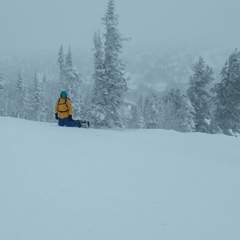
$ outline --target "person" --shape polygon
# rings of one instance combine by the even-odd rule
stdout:
[[[72,117],[72,108],[71,101],[67,96],[67,92],[65,91],[61,91],[59,100],[58,98],[55,105],[55,119],[58,120],[58,124],[59,126],[76,127],[82,127],[80,120],[73,120]]]

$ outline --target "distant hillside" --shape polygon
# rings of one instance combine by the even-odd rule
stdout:
[[[234,47],[227,47],[223,48],[215,47],[210,47],[200,48],[192,47],[158,48],[150,47],[147,49],[134,48],[128,49],[123,49],[123,59],[126,64],[126,70],[131,77],[129,84],[130,88],[135,89],[137,86],[142,85],[152,87],[159,90],[163,90],[166,88],[175,88],[186,89],[189,80],[189,76],[192,74],[191,67],[197,60],[200,55],[204,58],[206,64],[213,68],[215,77],[217,81],[220,79],[220,74],[221,70],[229,56],[234,51]],[[9,55],[2,56],[3,69],[7,73],[8,77],[7,77],[12,83],[16,81],[19,69],[22,70],[26,83],[33,83],[35,70],[40,73],[48,73],[51,81],[58,81],[59,76],[57,62],[58,47],[52,53],[46,52],[31,54],[14,55]],[[85,83],[92,84],[93,62],[93,53],[91,50],[87,51],[73,50],[73,58],[75,66],[78,68],[83,77]]]

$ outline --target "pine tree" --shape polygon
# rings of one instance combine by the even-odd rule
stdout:
[[[27,89],[26,84],[25,86],[21,70],[19,70],[15,96],[15,104],[14,116],[18,118],[21,118],[26,119],[30,116],[28,116],[29,112],[29,105]]]
[[[164,111],[163,109],[164,114],[163,115],[164,121],[163,127],[164,125],[164,129],[171,129],[179,131],[178,130],[178,120],[179,122],[178,116],[178,112],[180,108],[181,104],[181,97],[180,90],[178,89],[176,90],[172,89],[164,98]]]
[[[2,65],[0,61],[0,116],[4,116],[5,112],[4,114],[5,110],[5,103],[4,105],[5,101],[5,75],[2,70]]]
[[[209,93],[208,88],[210,83],[214,80],[212,74],[213,76],[213,69],[208,66],[206,66],[204,62],[202,57],[200,57],[197,63],[193,65],[192,69],[194,73],[190,78],[190,86],[188,90],[187,91],[187,95],[191,102],[191,103],[195,110],[195,125],[196,123],[195,130],[197,132],[206,132],[206,133],[210,132],[209,127],[209,125],[206,120],[210,118],[210,102],[211,96]]]
[[[176,130],[182,132],[191,132],[195,131],[195,123],[194,121],[195,111],[188,97],[183,95],[180,102],[181,103],[180,107],[177,112],[177,122],[176,126],[177,126]]]
[[[195,116],[195,111],[188,97],[181,94],[179,89],[174,90],[173,88],[164,98],[163,96],[163,128],[166,129],[170,129],[182,132],[191,132],[195,130],[195,124],[194,120]]]
[[[150,97],[148,96],[146,96],[144,100],[143,109],[143,115],[146,129],[147,128],[151,128],[153,120],[151,114],[151,104]]]
[[[146,128],[146,124],[144,118],[144,102],[142,94],[141,94],[139,99],[137,103],[138,119],[139,117],[138,122],[137,128],[144,129],[142,128]]]
[[[34,85],[32,98],[31,105],[31,112],[32,112],[31,116],[32,120],[39,121],[45,121],[46,117],[45,115],[46,109],[46,108],[44,105],[44,99],[42,85],[40,81],[39,77],[37,73],[35,73],[34,81]]]
[[[147,128],[146,127],[146,123],[145,123],[143,115],[140,115],[139,118],[138,126],[137,127],[141,129]]]
[[[94,72],[93,76],[94,84],[91,104],[90,105],[89,113],[91,120],[92,118],[92,123],[94,127],[108,126],[108,121],[106,118],[106,101],[105,96],[106,98],[107,90],[105,84],[104,63],[104,54],[103,47],[100,35],[100,31],[96,32],[95,32],[93,40],[94,42]]]
[[[64,83],[65,81],[64,82],[65,78],[65,68],[66,70],[65,61],[65,57],[64,52],[63,45],[61,45],[60,48],[58,56],[57,64],[58,63],[60,74],[60,89],[65,89]]]
[[[71,47],[69,47],[68,53],[66,56],[66,76],[67,88],[66,88],[72,103],[73,109],[73,115],[77,118],[78,118],[82,117],[82,113],[84,110],[84,105],[82,96],[81,91],[82,76],[81,75],[73,64]]]
[[[73,64],[72,57],[72,52],[70,46],[66,57],[67,79],[68,85],[67,90],[71,98],[73,109],[73,114],[75,117],[76,118],[82,118],[84,113],[86,112],[81,91],[82,76],[81,75]]]
[[[142,115],[143,116],[144,103],[142,102],[144,102],[143,95],[141,94],[139,99],[137,103],[137,105],[141,116]]]
[[[229,59],[226,63],[222,70],[221,74],[222,78],[221,82],[215,85],[213,92],[215,93],[214,100],[216,108],[214,114],[214,121],[216,125],[220,127],[222,131],[226,134],[231,134],[231,132],[240,132],[240,100],[239,102],[240,96],[240,51],[235,50],[235,52],[230,55]]]
[[[42,82],[43,98],[43,104],[44,108],[43,106],[44,111],[43,118],[44,116],[44,121],[48,122],[51,121],[52,117],[52,108],[50,108],[51,104],[50,105],[50,100],[48,96],[47,89],[48,77],[47,73],[44,73],[43,77],[42,78]]]
[[[81,81],[80,78],[79,80],[74,82],[74,86],[75,86],[72,92],[71,98],[73,109],[73,114],[76,119],[85,119],[86,111],[86,107],[84,103],[84,100],[81,91],[81,84],[80,86]]]
[[[157,128],[163,129],[164,127],[164,101],[162,96],[157,96],[156,99],[156,104],[158,115],[158,121]]]
[[[154,129],[158,128],[159,118],[159,114],[157,106],[156,96],[153,94],[149,95],[151,96],[146,96],[144,103],[144,110],[143,114],[146,128],[150,129]]]
[[[138,108],[136,104],[132,106],[131,107],[131,117],[129,125],[129,127],[135,129],[139,128],[140,117]]]
[[[70,45],[68,51],[68,52],[65,57],[65,67],[64,74],[65,78],[64,81],[65,85],[64,89],[66,89],[70,96],[73,90],[73,85],[75,78],[74,74],[73,73],[73,68],[72,53]]]
[[[127,82],[124,75],[124,66],[120,58],[120,54],[122,53],[122,45],[124,40],[119,32],[118,27],[118,16],[115,12],[115,4],[114,0],[109,0],[107,7],[107,10],[103,18],[103,20],[105,27],[106,33],[104,34],[105,38],[104,47],[105,56],[104,63],[105,85],[106,91],[105,102],[105,110],[106,114],[105,119],[107,119],[108,126],[111,127],[117,126],[122,127],[121,118],[121,109],[124,103],[124,96],[127,90]]]

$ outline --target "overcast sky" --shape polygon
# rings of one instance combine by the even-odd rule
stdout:
[[[233,48],[240,46],[240,0],[115,0],[116,4],[116,11],[119,16],[119,28],[124,37],[132,37],[131,44],[133,46],[164,44],[212,44],[232,45]],[[69,43],[74,48],[80,48],[91,49],[93,45],[92,39],[95,30],[103,28],[101,19],[105,12],[108,0],[0,0],[0,55],[3,49],[11,49],[12,52],[22,49],[59,49],[60,44],[68,45]]]

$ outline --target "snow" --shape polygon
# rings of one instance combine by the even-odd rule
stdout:
[[[0,117],[0,144],[1,148],[0,167],[0,240],[7,240],[155,240],[159,239],[168,240],[240,240],[240,234],[240,138],[221,135],[212,135],[197,133],[179,133],[174,131],[160,130],[113,130],[85,129],[58,127],[56,123],[42,123],[10,118]]]

